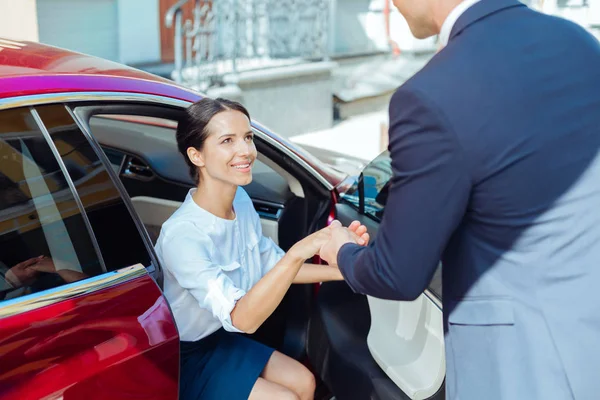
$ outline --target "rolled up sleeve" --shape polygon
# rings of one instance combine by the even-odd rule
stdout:
[[[235,306],[237,301],[245,295],[245,291],[237,287],[233,282],[223,271],[223,267],[211,261],[211,252],[213,244],[210,238],[190,225],[189,229],[178,229],[179,233],[163,243],[162,252],[165,266],[175,278],[181,287],[188,290],[198,302],[201,307],[210,311],[222,324],[225,330],[231,332],[242,332],[232,324],[231,313]]]

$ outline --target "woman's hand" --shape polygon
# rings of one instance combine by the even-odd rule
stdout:
[[[327,243],[331,236],[331,232],[329,227],[326,227],[306,237],[295,244],[288,252],[288,254],[295,258],[302,260],[307,260],[319,253],[321,248]]]

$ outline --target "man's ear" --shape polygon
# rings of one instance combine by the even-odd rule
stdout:
[[[200,151],[193,147],[188,147],[187,151],[187,155],[191,162],[195,165],[199,167],[204,167],[205,165],[204,159],[202,155],[201,151]]]

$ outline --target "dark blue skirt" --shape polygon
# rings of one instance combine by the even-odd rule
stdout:
[[[221,329],[207,337],[195,342],[189,342],[181,341],[180,346],[181,351],[180,366],[180,384],[179,399],[185,400],[247,400],[255,383],[264,369],[274,350],[241,334],[231,333]]]

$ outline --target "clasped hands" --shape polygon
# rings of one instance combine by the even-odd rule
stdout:
[[[342,246],[348,243],[354,243],[361,246],[368,245],[370,238],[367,232],[367,228],[358,221],[354,221],[347,227],[343,227],[339,221],[335,220],[328,226],[308,236],[294,245],[290,251],[304,259],[308,259],[315,255],[317,255],[331,266],[337,267],[337,256],[339,251]]]
[[[5,277],[10,284],[15,287],[32,284],[35,279],[40,272],[54,272],[54,264],[51,258],[42,255],[37,257],[31,258],[17,264],[10,268]]]

